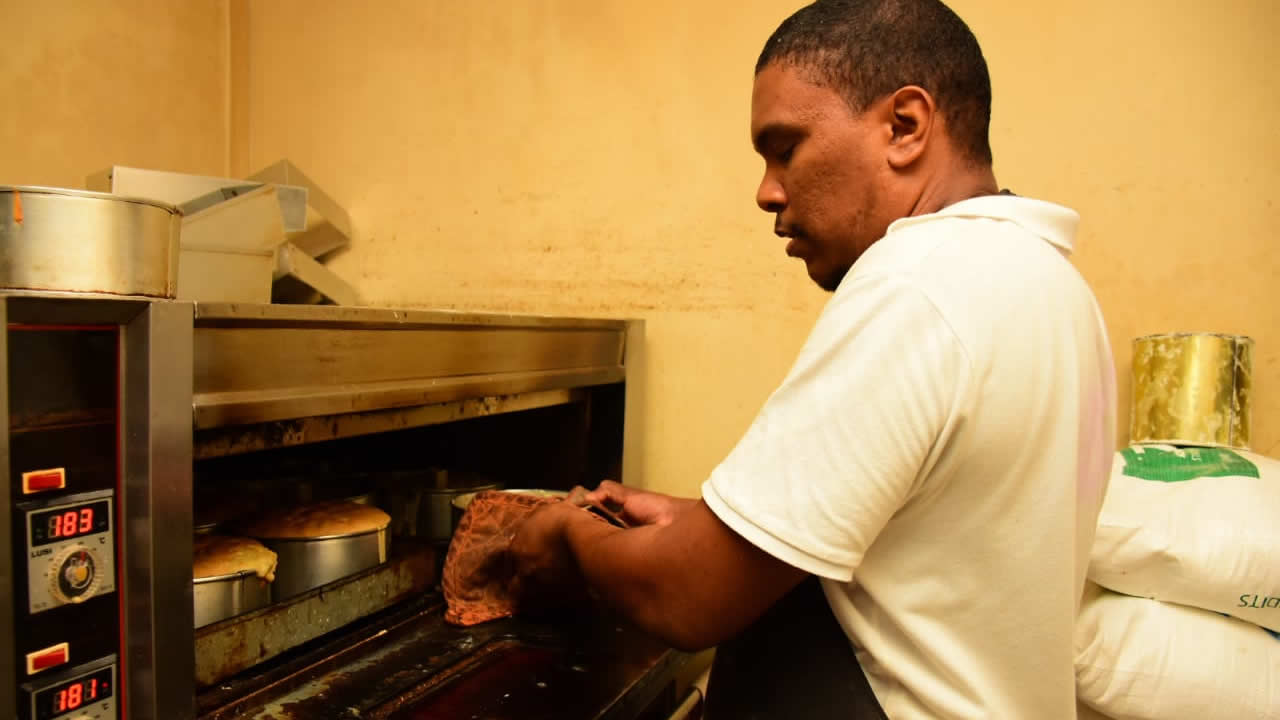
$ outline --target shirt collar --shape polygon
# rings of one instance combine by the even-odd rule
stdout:
[[[1069,253],[1074,250],[1074,241],[1079,223],[1079,214],[1070,208],[1035,199],[1011,195],[992,195],[973,198],[950,205],[934,213],[900,219],[889,225],[886,235],[902,228],[946,217],[985,218],[1011,222]]]

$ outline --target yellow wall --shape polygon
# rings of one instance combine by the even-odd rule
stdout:
[[[228,146],[226,112],[228,105],[226,0],[167,2],[159,0],[109,0],[40,2],[0,0],[4,31],[0,67],[0,183],[84,188],[85,176],[115,164],[217,175],[225,173]]]
[[[1233,0],[1217,3],[1174,0],[1007,3],[996,0],[956,0],[954,7],[977,31],[993,73],[993,140],[999,179],[1010,188],[1072,205],[1083,215],[1076,263],[1098,295],[1108,323],[1120,378],[1120,442],[1127,440],[1132,340],[1141,335],[1177,331],[1207,331],[1247,334],[1255,338],[1253,449],[1274,456],[1280,453],[1280,200],[1280,49],[1273,38],[1280,27],[1280,4],[1272,0]]]
[[[768,32],[799,3],[546,0],[508,3],[205,0],[201,2],[22,3],[0,0],[9,31],[0,67],[6,86],[0,121],[0,182],[80,186],[88,173],[115,163],[212,174],[248,172],[288,156],[351,210],[357,230],[352,249],[333,263],[372,303],[647,318],[650,381],[645,398],[647,485],[689,493],[732,445],[788,365],[823,300],[796,262],[787,260],[751,198],[760,167],[746,140],[751,63]],[[1280,4],[1259,0],[1207,4],[1187,1],[1036,3],[954,0],[986,48],[996,90],[993,136],[999,178],[1015,191],[1065,202],[1085,215],[1078,262],[1102,301],[1115,344],[1126,419],[1130,340],[1140,334],[1178,330],[1240,331],[1256,337],[1255,449],[1280,454],[1280,253],[1271,252],[1280,186],[1280,53],[1267,37],[1280,23]]]
[[[607,0],[600,2],[401,3],[259,2],[249,4],[250,82],[236,100],[248,103],[248,165],[255,168],[287,156],[349,209],[357,232],[351,250],[332,263],[373,304],[647,318],[649,368],[642,449],[647,485],[689,494],[731,446],[786,369],[823,299],[771,233],[771,219],[752,204],[759,165],[750,152],[746,111],[755,52],[779,14],[764,4]]]
[[[247,118],[245,135],[231,149],[248,170],[288,156],[350,209],[357,231],[351,250],[332,263],[373,303],[647,318],[650,378],[645,398],[644,485],[690,494],[732,445],[786,369],[825,297],[783,253],[752,198],[761,163],[750,152],[747,129],[752,63],[768,32],[798,3],[550,0],[510,3],[405,2],[371,4],[275,0],[249,4],[241,27],[249,57],[246,83],[235,88],[232,107]],[[993,138],[1000,181],[1016,191],[1072,204],[1085,215],[1077,264],[1094,285],[1108,319],[1121,377],[1121,442],[1127,429],[1130,340],[1140,334],[1178,330],[1245,332],[1257,338],[1255,448],[1280,453],[1279,253],[1271,252],[1280,190],[1278,50],[1268,39],[1280,20],[1271,0],[1037,3],[955,0],[989,54],[996,98]]]

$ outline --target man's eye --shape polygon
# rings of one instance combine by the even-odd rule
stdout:
[[[785,164],[790,162],[794,153],[795,147],[794,144],[788,146],[777,154],[779,161]]]

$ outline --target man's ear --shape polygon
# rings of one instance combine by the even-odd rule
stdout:
[[[907,168],[917,161],[924,153],[932,139],[932,133],[938,118],[935,100],[925,89],[913,85],[902,87],[885,100],[885,110],[891,131],[891,136],[886,156],[891,167],[899,170]]]

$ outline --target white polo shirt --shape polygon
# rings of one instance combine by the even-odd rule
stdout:
[[[1087,284],[1067,259],[1079,220],[1074,210],[1015,196],[987,196],[956,203],[937,213],[899,220],[855,264],[828,302],[791,370],[739,443],[701,488],[704,499],[721,520],[755,545],[794,566],[820,576],[831,607],[854,646],[873,689],[891,720],[950,718],[1045,720],[1075,718],[1073,626],[1114,447],[1115,383],[1113,362],[1101,313]]]

